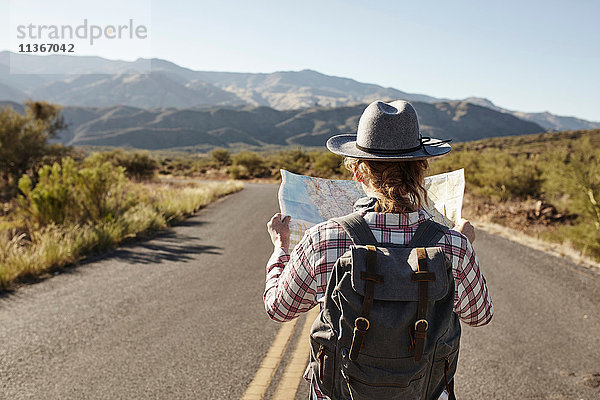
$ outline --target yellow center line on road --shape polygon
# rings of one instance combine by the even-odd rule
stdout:
[[[311,327],[319,312],[319,307],[317,306],[307,313],[301,335],[293,352],[291,360],[288,364],[276,390],[272,400],[289,400],[294,398],[306,367],[310,351],[310,347],[309,336]]]
[[[268,388],[272,379],[292,336],[297,319],[284,323],[279,330],[271,346],[261,364],[252,381],[246,390],[242,400],[261,400]]]

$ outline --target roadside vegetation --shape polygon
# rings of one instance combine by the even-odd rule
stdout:
[[[193,154],[180,153],[162,156],[160,161],[159,174],[177,176],[201,176],[206,178],[223,179],[258,180],[275,180],[280,179],[279,169],[285,169],[291,172],[329,178],[336,177],[340,178],[349,177],[348,173],[341,165],[343,158],[331,153],[321,150],[309,150],[301,148],[282,150],[259,152],[244,150],[234,153],[222,148],[217,148],[206,154]]]
[[[41,102],[27,104],[26,115],[21,115],[7,108],[0,111],[0,291],[19,281],[29,280],[77,261],[92,253],[100,253],[127,239],[148,235],[188,216],[220,196],[240,190],[242,180],[280,181],[279,169],[326,178],[347,179],[351,176],[342,166],[342,158],[322,149],[297,148],[256,152],[245,150],[233,152],[220,147],[202,155],[168,151],[152,152],[111,148],[98,151],[82,148],[71,148],[50,142],[65,126],[57,106]],[[467,187],[463,215],[504,225],[545,240],[566,244],[584,255],[600,261],[600,130],[549,133],[488,139],[454,144],[451,154],[430,162],[430,175],[464,168]],[[190,183],[189,177],[220,182],[202,184]]]
[[[600,260],[600,130],[544,133],[531,135],[495,138],[455,144],[451,153],[430,163],[430,175],[465,168],[466,194],[464,215],[486,220],[513,228],[539,238],[569,245],[586,256]],[[163,158],[159,169],[162,174],[203,176],[219,179],[239,179],[278,180],[280,167],[293,172],[328,178],[348,179],[350,174],[341,166],[342,158],[326,151],[309,151],[298,148],[292,150],[261,153],[246,151],[231,154],[225,149],[216,149],[205,155],[170,157]]]
[[[561,132],[483,140],[456,145],[457,150],[431,164],[431,174],[449,171],[460,167],[465,168],[466,190],[467,195],[465,215],[473,215],[526,233],[539,238],[568,245],[588,257],[600,262],[600,130]]]
[[[46,143],[63,127],[58,107],[45,103],[29,103],[25,117],[8,109],[0,110],[0,163],[2,207],[0,211],[0,292],[15,283],[30,280],[78,261],[90,254],[103,252],[128,239],[145,236],[183,219],[220,197],[242,189],[242,183],[232,181],[213,183],[182,183],[156,180],[158,161],[149,152],[129,152],[118,150],[85,156],[69,148]]]

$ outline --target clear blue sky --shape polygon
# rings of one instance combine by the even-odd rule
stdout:
[[[600,121],[600,0],[534,1],[401,0],[382,2],[362,0],[245,1],[163,0],[136,0],[141,4],[149,5],[151,17],[150,35],[152,56],[169,60],[191,69],[254,72],[267,72],[310,68],[324,73],[392,87],[402,90],[455,99],[471,96],[487,97],[500,106],[528,112],[545,111]],[[106,0],[100,3],[111,9],[109,14],[129,18],[120,12],[123,1]],[[54,0],[51,7],[65,13],[81,12],[68,7],[74,0]],[[133,54],[111,54],[108,48],[97,53],[112,58],[132,59]],[[88,6],[98,7],[98,3],[89,1]]]

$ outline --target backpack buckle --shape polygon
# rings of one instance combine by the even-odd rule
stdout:
[[[427,332],[428,328],[428,321],[424,319],[420,319],[415,322],[414,327],[415,332]],[[426,324],[425,325],[424,329],[419,329],[419,324],[421,324],[422,323]]]
[[[425,341],[429,324],[427,320],[423,319],[420,319],[415,322],[414,327],[414,340],[411,347],[415,352],[414,358],[416,362],[420,361],[422,357],[424,349]]]
[[[351,361],[355,361],[358,357],[360,350],[364,344],[364,339],[370,326],[369,320],[363,317],[358,317],[355,321],[355,327],[353,333],[352,343],[351,344],[349,357]]]
[[[369,329],[370,325],[370,324],[369,320],[363,317],[357,317],[355,321],[355,330],[363,331],[365,332]],[[362,326],[360,327],[359,328],[359,324],[360,322]]]

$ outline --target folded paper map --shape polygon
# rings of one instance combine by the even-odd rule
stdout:
[[[364,190],[353,180],[335,180],[319,178],[295,174],[282,169],[281,173],[282,179],[278,194],[281,214],[291,216],[290,227],[290,250],[298,243],[307,229],[321,222],[337,217],[343,216],[352,212],[354,202],[365,195]],[[429,201],[425,209],[431,213],[436,221],[452,228],[457,220],[461,218],[461,211],[465,185],[464,176],[464,170],[460,169],[452,172],[426,177],[425,184]]]

